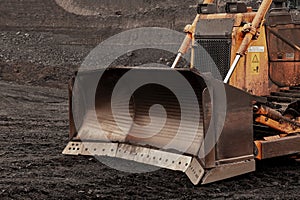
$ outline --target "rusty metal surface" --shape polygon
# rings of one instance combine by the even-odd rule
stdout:
[[[214,28],[207,37],[211,38],[199,39],[197,40],[212,57],[219,70],[221,77],[225,78],[231,65],[236,59],[236,52],[242,52],[239,48],[241,45],[245,34],[243,31],[243,26],[245,23],[258,22],[254,19],[257,13],[256,12],[238,13],[237,14],[227,13],[201,15],[199,20],[204,22],[208,21],[212,23],[222,21],[226,22],[234,19],[233,25],[228,25],[226,29],[219,31],[218,39],[212,35],[216,35],[218,31]],[[230,85],[231,85],[245,91],[257,96],[268,95],[270,92],[269,85],[269,65],[265,31],[263,27],[257,27],[257,29],[251,31],[260,33],[259,37],[252,41],[252,34],[249,35],[249,41],[243,45],[243,50],[242,54],[247,50],[248,44],[251,40],[251,48],[259,47],[264,49],[263,51],[255,52],[249,52],[241,58],[230,80]],[[199,70],[204,72],[209,65],[205,65],[208,59],[195,55],[194,67],[198,65],[203,69]],[[194,52],[195,54],[199,54],[197,46],[196,45]],[[225,32],[229,31],[226,39],[224,39]],[[211,46],[214,49],[210,50]],[[198,29],[201,29],[200,25]],[[197,39],[197,35],[194,36]]]
[[[242,22],[247,21],[252,21],[255,16],[256,12],[249,12],[245,13],[241,13],[238,14],[234,13],[222,13],[212,14],[204,15],[200,15],[200,19],[226,19],[224,18],[231,19],[235,19],[234,23],[234,27],[238,27],[240,26]]]
[[[202,180],[201,184],[206,184],[221,180],[231,177],[236,176],[247,173],[255,171],[255,161],[256,160],[252,159],[250,160],[228,164],[221,165],[217,167],[207,171]]]
[[[271,119],[265,116],[258,116],[255,121],[261,124],[263,124],[267,126],[283,133],[289,134],[298,133],[300,132],[300,127],[299,123],[293,122],[289,122],[285,120],[279,120],[279,121]]]
[[[147,135],[151,135],[153,130],[149,129],[143,129],[139,126],[131,125],[127,118],[123,120],[119,120],[117,124],[113,115],[111,100],[114,87],[123,74],[127,72],[129,68],[113,69],[107,70],[100,81],[97,90],[95,106],[97,117],[93,116],[93,105],[87,105],[82,125],[79,130],[78,134],[78,138],[82,140],[87,140],[91,139],[104,141],[127,142],[142,145],[149,145],[158,148],[163,148],[172,141],[179,146],[189,145],[190,146],[185,153],[197,155],[204,135],[203,130],[203,117],[198,118],[198,127],[197,134],[193,135],[193,130],[191,130],[193,126],[192,122],[195,121],[194,116],[190,116],[182,122],[179,103],[175,95],[164,87],[154,84],[150,84],[138,89],[133,95],[129,103],[130,115],[135,123],[144,126],[150,123],[149,110],[151,106],[157,104],[161,105],[165,108],[167,115],[166,123],[159,133],[150,137]],[[134,68],[146,75],[155,77],[159,73],[165,76],[172,76],[172,74],[180,72],[189,82],[192,86],[198,99],[199,108],[202,114],[202,95],[201,91],[206,87],[203,79],[189,70],[176,70],[152,68],[142,69]],[[129,131],[125,134],[119,127],[120,123],[123,126],[131,127]],[[176,135],[180,124],[186,135]],[[159,113],[152,113],[157,120],[162,120]],[[118,113],[118,116],[122,116],[127,111],[125,107],[123,112]],[[189,109],[193,110],[195,105],[187,105]],[[122,91],[128,91],[128,86],[125,85]],[[183,89],[181,95],[189,95]],[[174,145],[173,150],[181,150]],[[99,123],[101,127],[102,133],[100,130]],[[190,97],[184,96],[188,99]]]
[[[300,24],[299,11],[300,10],[285,8],[287,7],[284,7],[280,8],[270,9],[266,16],[266,24],[270,26],[274,26],[282,24]]]
[[[93,116],[91,109],[94,108],[88,106],[84,116],[82,125],[79,130],[78,139],[85,140],[94,140],[120,142],[126,142],[141,145],[148,145],[157,148],[164,148],[172,139],[178,146],[187,145],[191,146],[183,153],[185,153],[197,156],[204,138],[204,132],[208,135],[215,135],[218,129],[222,128],[222,133],[220,137],[206,142],[202,149],[205,145],[212,146],[210,143],[217,143],[216,160],[252,154],[252,114],[251,95],[230,86],[226,85],[219,81],[216,82],[212,81],[208,87],[210,91],[204,92],[203,107],[202,109],[202,94],[207,85],[203,78],[198,74],[186,69],[176,70],[182,74],[189,82],[192,86],[198,98],[199,108],[201,112],[201,116],[198,120],[199,125],[196,136],[190,135],[191,120],[181,121],[180,110],[180,106],[176,97],[171,92],[160,86],[151,84],[135,92],[129,106],[131,115],[135,123],[146,126],[149,122],[149,107],[154,104],[159,104],[163,106],[168,114],[166,122],[164,126],[158,134],[148,137],[152,130],[143,130],[130,124],[126,118],[120,122],[127,126],[131,126],[130,129],[128,133],[123,133],[114,119],[111,106],[111,99],[113,88],[122,75],[130,69],[128,68],[109,69],[104,75],[100,81],[97,91],[101,91],[96,96],[96,111],[97,117]],[[167,69],[150,68],[152,69],[139,69],[150,76],[155,76],[156,73],[165,73],[164,76],[169,76],[175,71]],[[180,123],[186,131],[184,136],[175,137]],[[213,104],[217,112],[212,116],[213,111],[211,105]],[[213,124],[210,124],[211,116],[215,118]],[[214,127],[210,129],[211,133],[207,133],[209,125]],[[172,150],[181,151],[175,145]],[[193,109],[195,105],[190,105],[189,109]],[[194,116],[189,116],[188,120],[194,118]],[[220,112],[224,110],[227,116]],[[225,93],[218,93],[223,89]],[[224,126],[220,123],[225,120]],[[205,116],[203,116],[203,108],[205,111]],[[99,123],[104,133],[100,130]],[[212,102],[210,97],[215,98]],[[184,90],[181,95],[185,95]],[[227,111],[223,109],[227,106]],[[232,145],[234,144],[243,144],[241,145]],[[125,91],[127,86],[124,86]],[[127,112],[124,107],[124,112]],[[160,119],[158,114],[156,116]],[[203,125],[205,118],[205,125]]]
[[[249,30],[247,32],[246,30],[246,35],[245,35],[241,44],[238,49],[237,54],[241,55],[245,55],[246,52],[253,38],[254,37],[259,36],[259,31],[258,31],[263,20],[264,20],[265,16],[269,9],[272,3],[272,0],[263,0],[261,4],[252,22],[251,21],[251,26]]]
[[[178,73],[186,79],[191,86],[197,97],[198,105],[188,105],[188,110],[192,110],[199,106],[200,116],[197,120],[198,128],[193,136],[192,123],[195,118],[194,114],[182,120],[179,102],[175,95],[167,89],[157,84],[147,84],[134,92],[129,102],[125,102],[129,105],[121,108],[117,114],[121,120],[116,123],[112,107],[112,93],[119,79],[132,68],[124,67],[119,67],[106,70],[98,84],[95,99],[95,106],[84,97],[87,91],[82,91],[82,97],[84,104],[80,111],[84,115],[78,119],[81,120],[75,140],[82,140],[82,144],[76,143],[74,148],[71,141],[63,153],[75,155],[101,155],[115,157],[175,170],[185,171],[193,183],[198,184],[204,172],[203,168],[208,169],[220,165],[246,161],[253,158],[252,111],[252,96],[249,94],[206,75],[199,74],[198,70],[190,69],[149,68],[139,67],[133,69],[152,78],[159,74],[169,78],[174,73]],[[162,105],[167,113],[167,117],[163,128],[154,135],[150,135],[154,129],[143,129],[135,124],[146,126],[149,122],[149,108],[155,104]],[[80,79],[82,83],[79,87],[84,88],[90,78],[98,74],[94,72],[90,73],[86,72]],[[160,162],[165,159],[171,160],[173,154],[177,156],[183,154],[180,161],[176,160],[168,168],[167,163]],[[180,124],[184,130],[184,135],[176,135]],[[150,116],[162,120],[160,114],[154,112]],[[127,92],[131,84],[122,86],[122,92]],[[126,98],[122,99],[122,94],[117,102],[122,102],[116,105],[123,105]],[[129,128],[127,133],[120,129],[120,124]],[[129,112],[132,121],[123,116],[125,112]],[[171,148],[165,148],[171,141],[175,143]],[[189,99],[187,91],[181,90],[184,96]],[[189,146],[186,150],[182,152],[181,146]],[[186,161],[186,158],[195,158],[191,165],[191,159]],[[147,154],[150,158],[140,157]],[[243,172],[248,173],[248,167]],[[242,169],[236,173],[242,173]]]
[[[197,38],[231,38],[231,34],[234,23],[234,18],[225,18],[223,19],[199,19],[196,29],[195,36]]]
[[[292,116],[287,115],[285,116],[280,112],[276,110],[266,106],[262,105],[256,105],[256,108],[254,113],[256,114],[255,121],[258,123],[263,124],[274,129],[287,134],[297,133],[300,132],[300,123],[295,120]],[[298,113],[298,111],[293,109],[291,110],[295,112],[296,113]],[[285,94],[289,95],[289,92]]]
[[[214,154],[209,154],[206,161],[209,167],[214,161],[210,160],[215,158],[215,161],[225,159],[238,157],[253,154],[253,129],[252,106],[251,100],[252,102],[253,97],[247,93],[240,90],[227,85],[225,85],[226,95],[227,108],[226,112],[226,116],[220,116],[221,113],[217,112],[218,110],[219,102],[211,101],[212,98],[208,95],[208,91],[204,95],[204,103],[203,103],[205,107],[204,112],[204,121],[205,133],[207,133],[207,127],[211,126],[211,120],[209,121],[207,120],[213,118],[214,123],[213,127],[218,127],[219,125],[220,118],[225,117],[225,122],[221,134],[219,138],[215,137],[216,141],[215,152]],[[218,94],[214,93],[214,100]],[[215,88],[218,86],[214,86]]]
[[[270,158],[287,155],[295,154],[300,152],[300,144],[299,146],[300,140],[300,135],[298,134],[299,135],[285,137],[278,139],[270,141],[257,141],[255,142],[258,149],[258,153],[257,158],[260,159],[265,159]]]
[[[281,10],[283,11],[271,12],[267,18],[267,37],[269,54],[270,62],[270,78],[273,82],[279,86],[291,86],[300,84],[300,27],[300,23],[293,20],[293,15],[294,11]]]

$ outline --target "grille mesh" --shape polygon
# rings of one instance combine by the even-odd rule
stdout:
[[[218,79],[222,80],[225,78],[228,71],[230,67],[231,47],[231,40],[229,39],[198,39],[197,41],[197,45],[194,46],[195,56],[194,64],[197,69],[202,73],[211,72],[213,76],[214,77]],[[210,56],[211,58],[208,57]]]

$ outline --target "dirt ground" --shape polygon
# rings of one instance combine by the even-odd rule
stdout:
[[[142,174],[130,174],[114,170],[102,164],[92,157],[66,156],[60,154],[68,141],[68,111],[67,82],[88,53],[101,41],[111,35],[133,27],[150,26],[160,26],[179,30],[193,19],[193,7],[194,1],[185,1],[184,6],[180,0],[174,2],[170,5],[166,3],[149,10],[143,9],[136,13],[130,13],[128,8],[123,15],[117,8],[111,7],[116,11],[109,15],[85,16],[85,17],[68,13],[56,4],[54,0],[43,1],[37,0],[0,0],[0,199],[300,199],[300,163],[287,158],[281,158],[268,160],[257,163],[257,171],[252,173],[203,186],[193,186],[183,173],[162,169],[154,172]]]

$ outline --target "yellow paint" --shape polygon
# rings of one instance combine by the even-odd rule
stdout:
[[[260,96],[269,95],[271,91],[276,91],[271,89],[272,85],[270,85],[271,81],[269,79],[269,61],[267,43],[266,31],[263,22],[262,25],[258,30],[259,34],[259,37],[252,40],[249,46],[251,49],[246,52],[246,54],[241,57],[231,78],[229,83],[230,85],[250,93],[254,95]],[[236,54],[245,36],[241,22],[245,21],[248,22],[252,22],[256,14],[254,11],[253,13],[231,14],[216,14],[200,15],[200,19],[215,19],[230,18],[235,19],[235,23],[232,30],[231,59],[231,65],[236,58]]]
[[[230,81],[230,85],[238,88],[257,96],[270,95],[269,86],[269,65],[268,61],[267,40],[264,27],[260,27],[260,34],[258,38],[250,43],[248,51],[246,55],[242,57]],[[239,46],[240,42],[243,38],[242,29],[233,29],[237,32],[233,32],[233,40],[234,40],[232,48],[232,52],[236,52],[236,50]]]
[[[251,58],[251,74],[256,75],[258,75],[260,72],[260,54],[258,53],[252,53]]]

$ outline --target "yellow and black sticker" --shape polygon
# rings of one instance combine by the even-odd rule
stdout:
[[[256,53],[254,54],[252,54],[251,57],[251,73],[254,74],[259,74],[260,66],[260,54]]]

